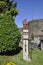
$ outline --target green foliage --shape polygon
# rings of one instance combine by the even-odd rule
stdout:
[[[18,10],[15,8],[11,8],[10,12],[12,16],[16,15],[15,16],[18,14]]]
[[[3,10],[7,7],[7,3],[3,1],[0,1],[0,14],[5,11]]]
[[[14,0],[0,0],[0,14],[3,13],[3,14],[7,12],[5,11],[9,11],[11,13],[12,17],[17,15],[18,14],[18,10],[16,8],[17,3],[14,3]]]
[[[2,8],[6,7],[6,3],[4,1],[0,1],[0,8]]]
[[[10,13],[9,14],[5,14],[0,16],[0,52],[5,52],[15,50],[18,48],[21,37],[21,35],[19,29],[18,29],[16,24],[14,24],[16,23],[12,21],[14,21]]]

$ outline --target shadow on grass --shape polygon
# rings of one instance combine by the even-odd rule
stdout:
[[[22,49],[22,47],[17,48],[14,52],[14,50],[5,52],[1,52],[0,55],[3,55],[1,56],[5,55],[10,56],[17,55],[19,52],[20,54],[20,52]]]

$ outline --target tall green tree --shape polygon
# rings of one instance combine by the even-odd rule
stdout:
[[[14,2],[11,0],[0,0],[0,52],[6,52],[14,50],[14,51],[19,47],[19,43],[21,38],[21,35],[19,29],[15,23],[13,17],[14,16],[15,16],[18,14],[18,10],[16,8],[16,3],[12,3]],[[2,16],[2,14],[3,14],[3,15]]]

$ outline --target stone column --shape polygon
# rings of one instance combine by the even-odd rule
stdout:
[[[28,22],[24,21],[23,24],[23,59],[27,61],[31,61],[31,60],[28,55],[29,55],[28,49],[29,39],[29,33],[28,26]]]

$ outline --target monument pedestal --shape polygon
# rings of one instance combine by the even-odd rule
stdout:
[[[29,56],[28,45],[28,40],[23,40],[23,59],[30,62],[31,60]]]

